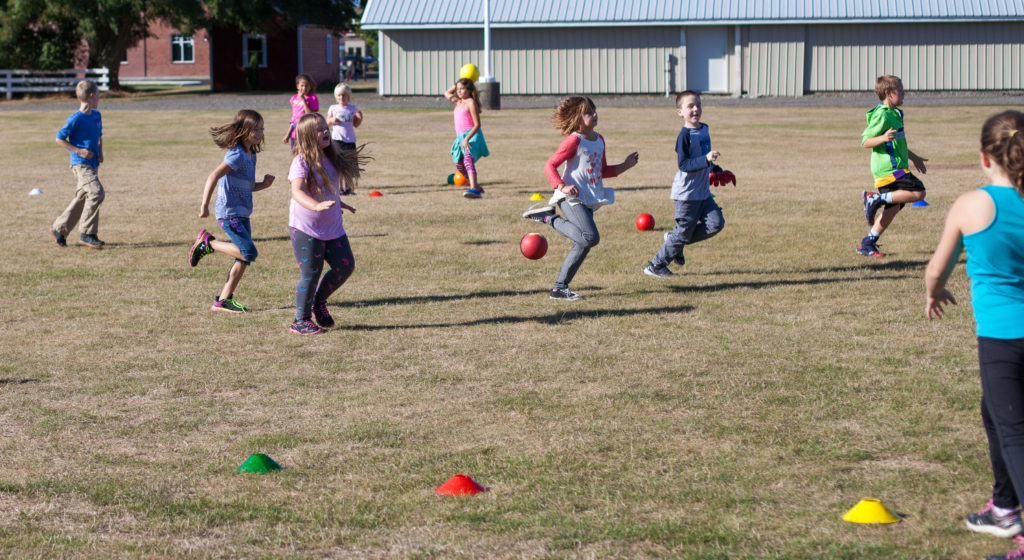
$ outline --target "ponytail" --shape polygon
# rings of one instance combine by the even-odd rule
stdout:
[[[1024,197],[1024,132],[1024,113],[1014,110],[1008,110],[989,117],[983,126],[981,137],[981,150],[995,160],[1005,171],[1018,191]]]

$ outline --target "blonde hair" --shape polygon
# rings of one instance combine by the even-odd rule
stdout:
[[[243,140],[263,124],[263,117],[257,112],[250,109],[243,109],[238,111],[233,121],[216,127],[211,127],[209,131],[216,145],[223,149],[229,149],[239,145],[244,146]],[[263,139],[258,143],[249,147],[249,151],[254,154],[260,152],[263,146]]]
[[[351,96],[351,89],[349,85],[342,82],[336,85],[334,89],[334,96],[337,97],[344,93],[349,93]]]
[[[1024,135],[1017,134],[1024,126],[1024,113],[1014,110],[1008,110],[991,116],[984,124],[981,135],[981,150],[988,155],[1005,170],[1019,192],[1024,196]]]
[[[876,78],[875,92],[880,101],[884,101],[889,91],[894,91],[898,87],[902,85],[902,81],[899,77],[891,75],[883,75]]]
[[[307,182],[311,196],[320,201],[325,200],[324,191],[334,195],[338,194],[334,189],[334,185],[322,162],[328,160],[337,172],[339,181],[343,179],[350,180],[359,177],[362,163],[367,159],[361,153],[363,145],[355,150],[343,151],[333,141],[326,147],[320,147],[318,129],[321,122],[327,127],[326,119],[318,113],[310,113],[301,117],[296,126],[294,154],[302,158],[308,169]],[[310,180],[315,174],[318,180]]]
[[[554,126],[564,135],[580,130],[582,126],[582,118],[584,114],[590,110],[596,110],[596,107],[591,98],[583,96],[571,96],[562,100],[555,109],[552,121]]]
[[[75,90],[77,99],[82,102],[85,102],[91,94],[100,92],[99,91],[97,84],[93,81],[89,79],[83,79],[76,84]]]

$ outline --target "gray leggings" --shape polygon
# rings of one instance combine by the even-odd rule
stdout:
[[[354,259],[347,236],[328,241],[319,240],[295,228],[290,228],[293,251],[296,257],[300,272],[300,278],[296,287],[296,320],[302,320],[311,318],[313,302],[325,303],[329,296],[346,281],[354,269]],[[325,261],[330,265],[331,270],[320,279]]]
[[[557,232],[573,241],[572,246],[562,265],[559,276],[554,285],[555,289],[566,289],[592,247],[596,246],[600,240],[600,236],[593,218],[594,211],[583,204],[570,204],[566,198],[557,203],[565,218],[555,216],[550,223]]]

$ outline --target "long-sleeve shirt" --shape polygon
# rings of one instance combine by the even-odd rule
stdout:
[[[545,165],[545,173],[553,188],[557,189],[558,184],[573,185],[579,190],[576,199],[571,200],[570,204],[584,204],[592,208],[614,203],[614,190],[603,186],[603,177],[617,177],[616,167],[607,164],[604,138],[598,133],[595,140],[588,140],[578,133],[574,132],[566,137]],[[568,197],[559,190],[556,190],[550,202],[554,203]],[[565,167],[562,173],[558,174],[558,168],[564,163]]]
[[[711,150],[709,127],[702,122],[698,128],[682,128],[677,138],[676,146],[678,169],[672,184],[670,198],[674,200],[703,200],[711,197],[709,175],[712,164],[707,160],[707,155]]]

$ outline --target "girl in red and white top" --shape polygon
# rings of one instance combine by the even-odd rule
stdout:
[[[573,96],[563,100],[555,110],[553,120],[554,127],[567,136],[545,166],[545,172],[555,191],[547,205],[539,208],[530,208],[523,216],[552,226],[557,232],[573,241],[572,247],[564,262],[550,295],[551,299],[580,300],[582,296],[570,290],[568,286],[591,248],[599,243],[600,237],[593,218],[593,212],[601,206],[614,203],[614,190],[603,185],[603,177],[615,177],[638,164],[638,153],[634,152],[628,155],[623,162],[616,165],[608,165],[603,137],[594,131],[599,119],[595,105],[589,97]],[[560,176],[557,168],[564,163],[565,167]],[[555,210],[556,205],[565,217],[558,216]]]

